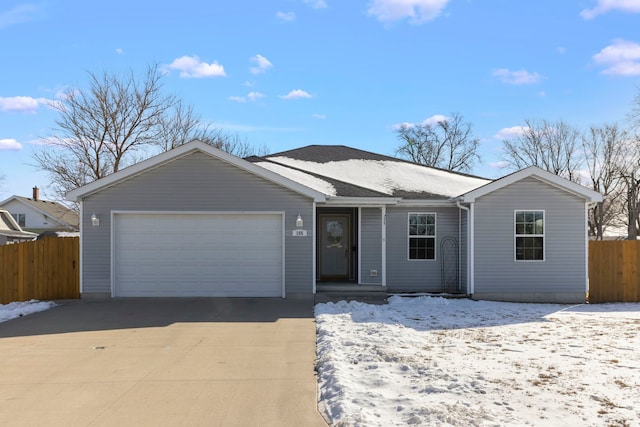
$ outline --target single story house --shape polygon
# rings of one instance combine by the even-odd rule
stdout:
[[[588,286],[587,206],[602,200],[601,194],[532,166],[494,181],[426,166],[343,146],[310,146],[261,157],[239,158],[198,141],[188,143],[67,193],[68,200],[80,203],[81,233],[81,293],[83,297],[143,297],[194,296],[281,297],[310,296],[331,285],[348,291],[376,289],[387,292],[462,293],[478,299],[537,302],[584,302]]]
[[[0,209],[0,245],[36,240],[38,234],[29,232],[23,230],[8,211]]]
[[[42,200],[39,195],[39,188],[34,186],[31,198],[14,195],[0,202],[0,208],[9,211],[21,228],[28,231],[39,233],[46,231],[62,231],[69,232],[78,231],[79,227],[79,216],[77,212],[60,203],[52,201]]]

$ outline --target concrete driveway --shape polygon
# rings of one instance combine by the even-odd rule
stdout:
[[[314,373],[315,347],[315,326],[313,316],[313,302],[309,300],[187,298],[183,299],[119,299],[104,301],[66,301],[47,311],[0,323],[0,425],[27,426],[327,426],[317,409],[317,385]]]

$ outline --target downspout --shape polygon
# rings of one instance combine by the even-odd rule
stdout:
[[[589,209],[590,203],[586,202],[585,205],[585,216],[584,220],[585,228],[585,272],[585,297],[588,298],[589,294],[589,228],[588,224],[589,216]]]
[[[472,295],[474,291],[474,278],[473,273],[474,250],[473,227],[473,203],[470,203],[471,209],[462,205],[458,199],[456,202],[457,208],[467,211],[467,279],[468,283],[467,290],[467,295]],[[459,235],[461,235],[460,224],[459,226]],[[461,240],[460,236],[459,240]]]

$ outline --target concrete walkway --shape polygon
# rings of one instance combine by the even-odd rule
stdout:
[[[99,302],[64,301],[61,306],[0,324],[0,425],[11,426],[327,426],[317,409],[317,385],[314,373],[315,347],[315,330],[312,301],[272,299],[119,299]]]

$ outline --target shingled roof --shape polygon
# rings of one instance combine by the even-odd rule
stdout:
[[[67,207],[57,202],[43,200],[19,196],[13,196],[1,203],[4,204],[12,200],[16,200],[24,204],[29,206],[50,218],[60,223],[67,228],[77,230],[79,226],[79,217],[78,213]]]
[[[391,197],[407,199],[447,199],[464,193],[491,181],[475,176],[426,166],[400,159],[340,145],[312,145],[261,157],[253,156],[245,159],[291,179],[305,179],[304,174],[310,179],[306,184],[331,196],[344,197]]]

